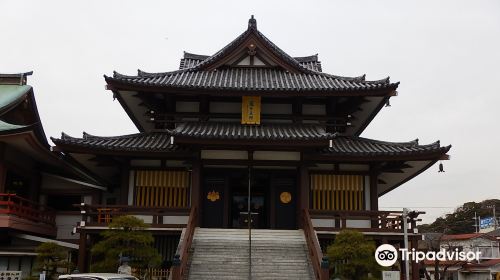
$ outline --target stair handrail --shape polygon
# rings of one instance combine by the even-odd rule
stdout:
[[[324,256],[323,255],[317,236],[313,226],[309,212],[307,209],[303,209],[302,222],[303,229],[306,241],[308,247],[308,251],[312,264],[316,280],[329,280],[329,264],[328,257]]]
[[[180,240],[178,253],[174,257],[172,266],[171,280],[180,280],[185,279],[187,272],[189,255],[189,251],[191,247],[195,229],[197,225],[198,215],[197,207],[193,206],[191,209],[187,225],[182,239]]]

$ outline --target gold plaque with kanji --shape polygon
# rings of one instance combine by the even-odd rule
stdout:
[[[261,104],[261,97],[259,96],[243,96],[242,99],[242,112],[241,123],[244,124],[252,124],[256,125],[260,124]]]

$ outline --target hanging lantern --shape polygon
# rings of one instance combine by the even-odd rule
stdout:
[[[445,172],[444,169],[444,167],[442,163],[440,161],[439,167],[439,171],[437,172]]]

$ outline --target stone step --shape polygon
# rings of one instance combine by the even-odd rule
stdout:
[[[247,229],[217,229],[197,228],[194,234],[188,279],[248,279],[248,258],[249,246]],[[277,230],[256,229],[252,231],[252,279],[314,279],[312,268],[308,255],[307,245],[302,230]]]

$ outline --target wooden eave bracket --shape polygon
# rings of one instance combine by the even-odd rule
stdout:
[[[447,154],[442,155],[439,159],[440,160],[450,160],[450,156]]]

